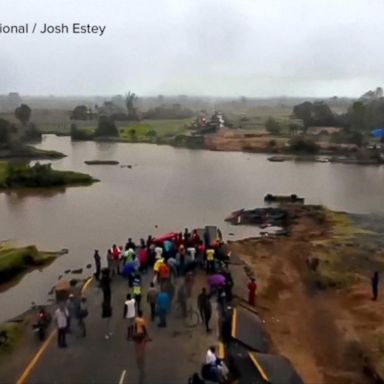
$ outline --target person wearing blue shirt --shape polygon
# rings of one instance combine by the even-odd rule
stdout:
[[[156,305],[157,307],[157,311],[159,318],[159,322],[158,326],[161,327],[166,327],[166,316],[170,309],[170,301],[169,294],[163,291],[158,294]]]

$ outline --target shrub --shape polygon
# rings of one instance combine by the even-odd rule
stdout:
[[[99,136],[106,137],[118,137],[119,133],[117,128],[113,119],[107,116],[100,116],[97,128],[95,132],[95,137],[101,137]]]
[[[319,147],[313,140],[306,138],[302,136],[297,136],[292,138],[289,142],[290,148],[291,151],[295,153],[314,154],[318,152],[319,148]]]

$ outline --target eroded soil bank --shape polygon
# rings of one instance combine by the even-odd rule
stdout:
[[[264,322],[271,339],[272,351],[288,356],[306,383],[362,384],[374,382],[373,375],[384,377],[384,302],[381,298],[376,302],[371,300],[370,278],[374,271],[382,271],[384,264],[383,238],[384,222],[383,217],[337,213],[318,207],[292,207],[288,208],[294,217],[287,237],[270,237],[233,242],[229,245],[233,253],[239,255],[246,265],[238,269],[239,276],[235,276],[237,285],[235,293],[243,300],[247,297],[246,282],[241,274],[256,275],[258,291],[256,308]],[[363,372],[372,369],[371,376]]]

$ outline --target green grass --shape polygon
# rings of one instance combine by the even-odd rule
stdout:
[[[187,127],[194,121],[194,118],[187,118],[189,119],[169,120],[144,120],[140,122],[125,123],[123,122],[119,123],[118,126],[122,138],[129,138],[131,137],[129,133],[130,129],[135,129],[138,139],[143,139],[147,138],[147,133],[151,130],[155,131],[158,137],[168,136],[181,133],[185,131]]]
[[[373,270],[382,270],[384,266],[383,260],[375,256],[374,252],[365,246],[364,239],[367,236],[371,236],[378,235],[373,232],[353,225],[347,214],[333,211],[322,207],[313,206],[313,209],[307,210],[309,215],[320,224],[329,224],[328,237],[320,240],[312,241],[314,248],[311,258],[317,258],[319,261],[319,265],[316,271],[308,271],[308,281],[315,284],[319,289],[336,288],[343,288],[369,276]]]
[[[0,282],[6,282],[16,277],[21,273],[32,267],[41,266],[51,262],[56,258],[56,254],[51,252],[40,252],[34,245],[20,248],[14,248],[4,247],[0,248]]]
[[[7,345],[0,347],[0,355],[5,354],[13,349],[17,346],[20,341],[22,337],[24,328],[24,324],[7,322],[8,323],[0,324],[0,331],[5,331],[7,335],[8,339]]]

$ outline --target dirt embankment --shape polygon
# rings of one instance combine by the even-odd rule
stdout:
[[[302,376],[305,383],[328,384],[361,384],[373,382],[363,371],[369,364],[384,377],[384,302],[371,300],[370,277],[374,270],[382,270],[384,265],[384,255],[380,241],[380,237],[370,232],[353,227],[346,215],[323,210],[308,211],[304,208],[290,229],[290,236],[286,238],[277,238],[251,239],[229,244],[232,252],[239,255],[256,275],[258,287],[257,310],[265,321],[266,328],[271,338],[272,350],[288,357]],[[317,259],[318,266],[311,269],[307,261]],[[246,295],[246,287],[241,292],[242,297]]]

